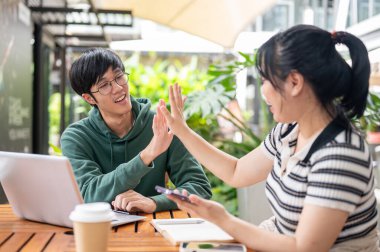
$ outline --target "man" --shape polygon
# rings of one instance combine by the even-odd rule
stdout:
[[[166,124],[161,111],[156,114],[150,110],[151,103],[146,99],[135,99],[129,94],[128,75],[124,73],[124,67],[120,58],[113,52],[107,49],[96,48],[86,52],[72,64],[70,72],[70,80],[73,90],[87,102],[93,106],[88,117],[69,126],[62,135],[61,144],[63,154],[69,158],[82,195],[86,202],[104,201],[109,202],[118,210],[151,212],[178,208],[175,203],[167,199],[165,195],[159,195],[154,189],[156,185],[165,186],[165,174],[167,173],[175,186],[206,198],[211,198],[210,185],[200,165],[188,152],[179,140],[166,130],[157,126]]]

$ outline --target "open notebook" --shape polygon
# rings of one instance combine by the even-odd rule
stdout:
[[[157,219],[151,220],[151,224],[168,240],[173,244],[179,244],[180,242],[201,241],[233,241],[234,239],[228,234],[220,228],[214,224],[200,218],[188,218],[186,219]]]

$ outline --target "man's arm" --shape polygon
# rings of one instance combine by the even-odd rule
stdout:
[[[147,174],[150,170],[154,168],[154,163],[151,167],[144,164],[139,155],[130,160],[129,162],[120,164],[114,171],[105,174],[102,170],[98,163],[95,162],[95,154],[91,145],[83,132],[74,128],[68,128],[61,137],[61,144],[63,155],[69,158],[78,184],[82,195],[86,203],[87,202],[104,201],[111,202],[119,194],[136,187],[139,183],[142,177]]]
[[[168,159],[167,163],[169,178],[178,189],[185,189],[192,194],[195,194],[207,199],[211,198],[212,194],[210,184],[201,166],[195,159],[186,149],[177,137],[174,137],[172,142],[168,150]],[[156,211],[159,211],[169,209],[176,209],[177,207],[175,203],[170,200],[164,195],[158,195],[151,197],[156,203],[157,207]]]

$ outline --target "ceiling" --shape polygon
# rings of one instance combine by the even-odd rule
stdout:
[[[127,10],[107,9],[97,9],[93,4],[91,0],[71,0],[67,1],[63,0],[25,0],[24,3],[31,11],[33,21],[38,24],[42,25],[45,33],[49,34],[59,45],[67,47],[89,47],[100,46],[107,47],[111,41],[126,40],[136,39],[140,37],[140,33],[135,31],[134,19],[131,11]]]
[[[195,35],[219,45],[227,49],[232,48],[238,35],[253,23],[256,17],[275,4],[276,0],[261,1],[257,0],[24,0],[26,6],[30,8],[34,22],[41,24],[46,32],[52,36],[56,42],[63,46],[76,47],[108,46],[113,41],[132,40],[141,39],[141,31],[138,20],[151,20],[159,24]]]

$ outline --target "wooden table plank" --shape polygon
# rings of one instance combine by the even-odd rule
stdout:
[[[47,233],[36,233],[22,249],[21,251],[25,252],[28,251],[42,251],[45,246],[47,246],[48,243],[52,237],[53,237],[54,233],[50,233],[46,232]]]
[[[14,234],[11,232],[1,232],[0,235],[0,247],[8,238],[9,240],[10,236],[11,236]]]
[[[15,233],[0,247],[0,251],[17,251],[23,247],[33,235],[33,233],[23,232],[18,232],[20,233]]]
[[[170,219],[172,218],[170,212],[171,211],[163,211],[161,212],[157,212],[155,215],[156,218],[154,219]]]
[[[115,234],[115,236],[111,237],[108,246],[108,251],[139,251],[144,252],[142,251],[151,252],[178,251],[178,246],[174,246],[165,239],[158,233],[136,233],[133,237],[129,236],[124,236],[121,234]]]
[[[147,216],[147,218],[143,223],[139,223],[138,229],[138,233],[155,233],[156,231],[152,225],[150,223],[151,220],[154,219],[171,219],[171,216],[170,211],[164,211],[160,212],[157,212],[152,215]]]
[[[115,232],[132,233],[135,233],[135,231],[137,227],[135,227],[139,224],[135,222],[131,223],[130,223],[123,225],[118,226],[112,229],[114,233]]]
[[[45,224],[40,224],[33,222],[25,220],[23,220],[20,222],[9,222],[3,223],[0,219],[1,227],[1,231],[6,230],[6,231],[17,232],[30,232],[32,233],[38,230],[38,232],[45,232],[49,233],[53,232],[62,233],[69,231],[72,229],[68,228],[61,227]]]
[[[107,251],[110,252],[116,251],[120,251],[131,252],[129,251],[153,252],[178,251],[178,246],[174,246],[158,234],[150,233],[152,234],[143,233],[132,235],[134,236],[127,235],[124,233],[112,233],[109,238],[108,247]],[[65,249],[66,252],[75,252],[75,243],[69,243]]]
[[[185,218],[189,218],[188,212],[187,214],[186,212],[179,210],[174,210],[172,211],[173,215],[173,218],[178,219]]]
[[[50,252],[63,251],[67,251],[67,248],[72,244],[73,248],[74,246],[75,248],[74,237],[73,235],[68,235],[61,233],[56,233],[52,238],[49,243],[48,243],[44,252]]]
[[[154,214],[142,214],[147,218],[144,220],[139,222],[137,228],[137,233],[152,233],[152,235],[155,231],[155,230],[151,224],[150,225],[150,221],[154,218]]]

